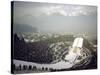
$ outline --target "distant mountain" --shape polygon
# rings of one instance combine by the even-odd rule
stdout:
[[[32,27],[31,25],[19,24],[15,24],[13,27],[14,32],[16,33],[21,32],[19,33],[28,32],[37,32],[37,28],[36,27]]]

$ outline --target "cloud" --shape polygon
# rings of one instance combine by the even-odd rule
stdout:
[[[15,4],[14,11],[15,13],[14,14],[15,18],[22,17],[26,15],[31,15],[35,17],[44,16],[44,15],[48,16],[55,15],[60,16],[58,15],[65,16],[74,16],[87,15],[85,16],[90,15],[91,15],[97,12],[97,7],[96,6],[92,6],[78,5],[73,5],[63,4],[65,5],[61,4],[50,4],[46,3],[48,4],[44,3],[45,4],[41,3],[26,3],[22,2],[24,3],[16,2]]]
[[[38,14],[39,17],[39,16],[44,14],[44,15],[48,15],[49,16],[49,15],[62,15],[62,16],[80,16],[80,15],[91,15],[91,14],[96,13],[96,9],[98,8],[92,6],[77,6],[77,5],[75,5],[73,6],[73,5],[56,5],[56,6],[43,6],[43,7],[38,7],[38,8],[37,7],[35,12],[38,12],[36,14]],[[38,13],[39,12],[39,13]]]

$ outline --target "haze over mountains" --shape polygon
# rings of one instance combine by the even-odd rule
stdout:
[[[76,5],[67,5],[57,4],[41,3],[43,4],[35,2],[34,3],[22,2],[14,2],[14,22],[15,30],[18,31],[26,31],[24,32],[31,31],[29,32],[34,31],[36,31],[37,28],[40,32],[69,32],[82,33],[86,32],[90,34],[96,34],[97,32],[97,8],[96,6],[92,6]]]
[[[16,24],[16,26],[15,24],[13,28],[14,32],[14,33],[18,33],[31,32],[37,32],[37,28],[36,27],[32,27],[31,25],[20,24]]]

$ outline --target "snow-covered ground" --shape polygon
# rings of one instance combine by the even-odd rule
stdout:
[[[65,69],[70,68],[75,64],[63,61],[57,62],[59,63],[51,64],[39,64],[37,63],[24,61],[20,60],[15,60],[14,58],[13,62],[16,66],[23,65],[21,66],[25,65],[29,66],[30,65],[35,66],[40,69],[43,67],[46,68],[61,69]]]
[[[33,62],[24,61],[20,60],[15,60],[14,58],[13,63],[17,66],[21,65],[21,66],[25,65],[30,66],[28,65],[35,66],[37,67],[37,69],[48,68],[49,69],[50,68],[59,70],[60,69],[67,69],[72,68],[75,64],[79,63],[83,60],[87,59],[87,58],[91,57],[91,54],[89,50],[85,48],[82,48],[83,43],[83,39],[81,38],[77,38],[74,40],[73,47],[72,48],[68,48],[70,49],[68,54],[65,56],[64,60],[59,61],[59,62],[48,64],[41,64]],[[78,59],[79,55],[81,57],[82,58]],[[53,45],[52,43],[51,47]],[[76,50],[76,52],[73,51]],[[90,60],[85,60],[88,61]]]

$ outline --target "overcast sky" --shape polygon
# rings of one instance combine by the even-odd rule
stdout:
[[[76,32],[80,33],[84,32],[91,33],[98,33],[96,32],[97,28],[97,7],[95,6],[88,6],[76,5],[60,4],[44,3],[28,2],[14,2],[14,25],[26,25],[30,26],[30,25],[37,28],[39,30],[45,32]]]

